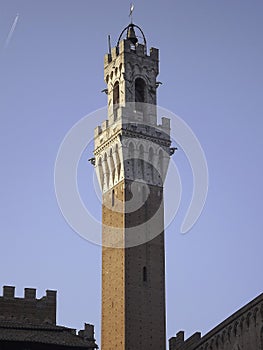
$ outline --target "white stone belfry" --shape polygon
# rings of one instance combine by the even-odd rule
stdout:
[[[156,96],[158,84],[156,78],[159,72],[159,50],[151,47],[149,56],[146,51],[146,44],[133,44],[128,38],[119,41],[117,46],[112,49],[110,54],[105,54],[104,65],[104,79],[107,85],[108,109],[108,119],[95,129],[95,169],[103,194],[125,178],[136,181],[140,181],[155,185],[163,185],[169,162],[170,154],[170,119],[163,117],[161,125],[157,125]]]

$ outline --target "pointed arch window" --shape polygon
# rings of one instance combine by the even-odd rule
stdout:
[[[144,178],[144,150],[143,145],[140,145],[139,150],[138,168],[139,172],[139,178]]]
[[[132,178],[135,174],[134,167],[134,145],[131,141],[129,144],[128,153],[128,164],[130,165],[129,170],[130,168],[130,174]]]
[[[154,154],[153,149],[154,148],[150,147],[149,152],[149,156],[148,160],[149,162],[148,166],[149,170],[149,176],[151,181],[155,180],[154,179],[154,171],[153,162]]]
[[[119,86],[119,82],[117,81],[116,81],[113,88],[113,105],[114,115],[116,119],[117,114],[117,110],[119,106],[120,98]]]
[[[121,164],[120,160],[119,151],[118,145],[116,145],[116,150],[115,148],[116,156],[116,163],[115,165],[117,173],[117,180],[119,179],[120,173]]]
[[[100,187],[103,188],[103,172],[102,163],[102,159],[100,156],[98,163],[99,175]]]
[[[107,152],[106,154],[105,152],[103,161],[104,165],[104,171],[103,169],[104,177],[104,187],[105,185],[107,189],[109,182],[109,172],[108,159]]]

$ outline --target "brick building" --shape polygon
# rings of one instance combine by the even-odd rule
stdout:
[[[263,350],[263,293],[257,297],[246,305],[233,314],[201,338],[201,333],[197,332],[185,341],[183,331],[178,332],[175,337],[171,338],[169,341],[169,350]]]
[[[83,330],[79,331],[77,334],[75,329],[60,326],[56,324],[56,291],[47,290],[46,295],[40,299],[36,299],[36,289],[26,288],[24,294],[24,298],[15,297],[15,287],[9,286],[3,286],[3,295],[0,299],[0,350],[41,350],[45,349],[56,350],[92,350],[97,348],[94,337],[94,327],[86,323]]]

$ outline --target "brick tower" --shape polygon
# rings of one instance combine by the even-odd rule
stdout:
[[[105,91],[108,97],[108,119],[95,129],[95,168],[102,192],[102,327],[101,350],[166,350],[165,314],[165,270],[163,184],[172,151],[170,137],[170,120],[163,117],[159,126],[157,122],[156,93],[159,84],[156,80],[159,70],[158,49],[152,47],[148,53],[144,34],[138,26],[131,23],[122,31],[116,46],[105,55],[104,66],[104,78],[107,85]],[[143,37],[142,43],[138,42],[138,37]]]

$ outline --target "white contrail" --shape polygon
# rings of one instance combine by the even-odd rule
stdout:
[[[15,18],[11,28],[7,37],[5,44],[5,47],[6,49],[9,44],[12,37],[17,24],[19,18],[19,14],[17,14]]]

